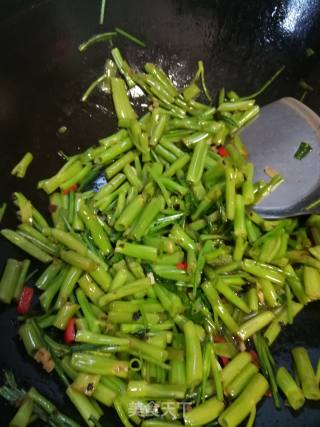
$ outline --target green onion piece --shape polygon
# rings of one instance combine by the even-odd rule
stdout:
[[[273,76],[265,83],[263,85],[259,90],[250,95],[245,97],[241,97],[240,100],[245,101],[245,100],[249,100],[253,98],[255,98],[265,91],[273,82],[284,70],[286,66],[282,66],[279,70],[277,70]]]
[[[106,74],[104,74],[99,77],[93,82],[90,85],[85,92],[81,98],[82,103],[83,102],[86,102],[88,98],[94,90],[97,87],[103,83],[108,77]]]
[[[106,7],[107,0],[101,0],[101,6],[100,13],[99,24],[102,25],[103,25],[105,17]]]
[[[224,398],[223,393],[223,388],[222,379],[221,374],[222,376],[222,370],[215,353],[215,349],[213,344],[211,343],[210,342],[211,354],[211,370],[214,381],[214,383],[216,391],[217,399],[222,402]]]
[[[115,35],[116,37],[116,32],[105,32],[107,33],[103,33],[95,35],[91,37],[86,41],[80,44],[78,48],[79,52],[83,52],[93,45],[97,43],[106,41],[111,40]]]
[[[201,82],[203,90],[204,93],[207,99],[208,99],[210,103],[212,99],[210,95],[206,85],[205,80],[204,66],[203,61],[198,61],[198,69],[196,74],[193,80],[194,83],[198,81],[199,78],[201,78]]]
[[[116,33],[128,39],[133,42],[142,47],[146,47],[146,44],[142,41],[136,37],[132,35],[124,30],[118,27],[115,28]]]
[[[304,80],[300,80],[299,85],[303,90],[304,88],[304,91],[309,92],[315,91],[314,90],[314,88],[305,81]]]
[[[294,158],[298,160],[301,160],[309,154],[312,150],[312,146],[309,144],[305,142],[301,142],[294,155]]]
[[[272,394],[275,406],[279,409],[280,407],[280,402],[278,394],[278,388],[275,375],[275,371],[276,367],[275,362],[272,356],[266,341],[265,338],[258,334],[254,335],[254,341],[260,362],[263,373],[269,378]]]
[[[118,48],[114,48],[111,52],[113,59],[116,64],[118,69],[125,79],[129,88],[133,88],[136,84],[134,80],[132,78],[132,71],[129,66],[128,64],[123,58]]]

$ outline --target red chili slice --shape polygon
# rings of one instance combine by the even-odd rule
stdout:
[[[57,210],[58,206],[54,204],[50,204],[48,207],[48,209],[49,213],[53,213]]]
[[[77,184],[74,184],[72,185],[68,188],[64,190],[63,190],[62,194],[64,195],[68,195],[68,194],[77,190],[78,186]]]
[[[228,358],[224,356],[220,356],[219,358],[221,362],[221,363],[223,366],[224,368],[229,362],[229,358]]]
[[[217,343],[224,343],[226,342],[224,337],[220,335],[217,335],[213,337],[214,342]]]
[[[257,355],[256,351],[252,350],[249,352],[252,358],[252,362],[258,367],[256,368],[260,368],[260,364],[258,355]]]
[[[185,262],[181,262],[176,264],[176,268],[180,270],[187,270],[188,266],[189,265]]]
[[[76,331],[75,318],[71,318],[68,322],[67,326],[64,332],[64,339],[65,343],[70,344],[72,344],[75,340]]]
[[[34,293],[34,289],[30,287],[24,287],[22,290],[17,307],[17,310],[18,314],[23,315],[27,314],[30,310],[32,300]]]
[[[227,150],[224,146],[221,146],[217,148],[217,150],[218,154],[222,157],[224,157],[224,158],[229,156],[229,152]]]

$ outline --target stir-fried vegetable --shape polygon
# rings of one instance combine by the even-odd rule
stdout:
[[[34,284],[40,293],[41,312],[30,312],[31,291],[24,284],[29,266],[12,259],[8,260],[0,285],[0,299],[7,303],[20,298],[18,311],[29,316],[20,326],[19,333],[27,352],[49,372],[54,369],[66,388],[66,393],[88,426],[98,426],[103,411],[100,405],[114,406],[124,426],[138,425],[158,427],[184,423],[189,426],[204,425],[216,420],[223,427],[238,426],[247,416],[249,427],[254,423],[257,405],[270,387],[276,406],[280,406],[278,385],[294,409],[300,408],[306,399],[319,399],[319,370],[314,372],[305,349],[294,349],[293,355],[302,391],[285,368],[278,369],[269,349],[281,331],[282,325],[290,324],[308,301],[320,299],[319,216],[313,215],[302,225],[295,219],[265,220],[252,210],[253,205],[274,190],[284,179],[276,173],[268,182],[253,183],[254,166],[248,160],[237,131],[260,112],[252,96],[242,98],[234,92],[220,91],[216,107],[199,101],[199,78],[204,94],[211,100],[204,78],[204,66],[200,60],[195,78],[183,89],[178,89],[160,67],[147,62],[144,72],[134,71],[115,47],[104,74],[89,87],[82,99],[86,100],[94,88],[103,84],[111,92],[120,130],[84,151],[66,159],[64,166],[53,176],[39,182],[37,186],[49,195],[50,224],[21,193],[14,193],[21,223],[16,230],[2,229],[1,234],[25,252],[47,265]],[[52,404],[32,390],[18,395],[22,403],[15,418],[22,418],[27,425],[35,416],[51,422]],[[128,90],[137,84],[150,101],[149,110],[139,118],[129,101]],[[93,37],[78,48],[83,51],[93,44],[111,38],[112,32]],[[55,328],[63,332],[64,342],[53,338]],[[133,36],[116,27],[116,32],[133,40]],[[259,95],[282,70],[253,95]]]
[[[33,386],[27,391],[19,388],[12,373],[5,371],[4,376],[4,385],[0,387],[0,396],[7,400],[14,405],[19,405],[19,408],[15,416],[10,423],[10,427],[20,427],[30,425],[36,420],[40,420],[52,427],[80,427],[78,423],[62,413],[45,397],[38,392]]]

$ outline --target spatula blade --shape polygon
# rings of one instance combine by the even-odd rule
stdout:
[[[255,180],[269,179],[265,172],[265,167],[270,167],[281,174],[285,180],[276,190],[256,205],[255,210],[265,218],[278,218],[320,212],[320,204],[311,210],[306,208],[320,198],[320,117],[305,105],[293,98],[287,97],[263,107],[258,118],[245,128],[241,133],[241,137],[249,153],[249,160],[255,164]],[[306,142],[311,145],[312,151],[301,160],[297,160],[294,156],[301,142]]]

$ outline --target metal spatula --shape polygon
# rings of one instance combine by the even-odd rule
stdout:
[[[265,218],[278,218],[315,213],[320,213],[320,202],[316,203],[320,196],[320,117],[308,107],[296,99],[287,97],[281,99],[262,108],[260,116],[241,132],[242,139],[249,152],[249,159],[255,164],[255,180],[268,179],[265,172],[265,167],[270,167],[280,173],[286,180],[277,189],[255,206],[255,210]],[[312,150],[307,156],[300,160],[296,159],[294,156],[301,142],[305,142],[311,145]],[[310,209],[311,204],[316,205]]]

